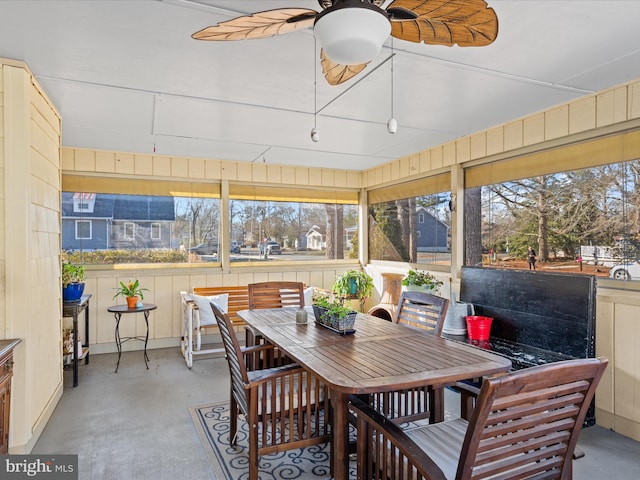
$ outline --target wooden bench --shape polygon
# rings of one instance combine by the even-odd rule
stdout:
[[[183,334],[181,338],[181,349],[188,367],[191,369],[194,355],[217,354],[224,353],[224,348],[220,347],[208,349],[202,349],[201,331],[210,328],[218,328],[217,325],[201,325],[199,311],[198,307],[190,296],[190,293],[184,291],[180,292],[182,300],[183,316]],[[235,328],[239,328],[245,325],[243,321],[238,317],[237,312],[249,309],[248,292],[248,286],[229,286],[225,287],[194,287],[191,293],[200,296],[210,296],[226,294],[228,295],[227,313],[232,321]],[[196,334],[194,339],[194,329]]]

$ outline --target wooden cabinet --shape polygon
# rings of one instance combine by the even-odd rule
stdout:
[[[11,383],[13,372],[13,350],[20,340],[0,340],[0,454],[7,454],[9,446],[9,427],[11,396]]]

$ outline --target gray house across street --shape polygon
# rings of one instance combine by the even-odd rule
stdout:
[[[416,208],[416,224],[417,246],[418,251],[428,252],[441,251],[446,251],[448,247],[449,237],[449,227],[429,212],[427,208],[420,206]]]
[[[171,248],[172,229],[175,219],[174,199],[170,197],[62,192],[62,250],[88,250],[142,248]]]

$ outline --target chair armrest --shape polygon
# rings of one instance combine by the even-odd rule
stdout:
[[[254,370],[247,372],[249,383],[248,387],[252,388],[260,384],[282,377],[294,374],[300,374],[306,372],[304,368],[296,364],[288,364],[280,367],[269,368],[261,370]]]
[[[241,347],[241,352],[246,356],[257,352],[270,350],[274,350],[275,346],[271,344],[260,344],[258,345],[251,346],[245,347]]]
[[[475,378],[456,382],[455,386],[450,387],[454,390],[471,395],[476,397],[479,395],[481,387],[483,382],[483,378]],[[492,375],[488,378],[497,378],[509,374],[509,372],[499,372]]]
[[[372,459],[377,468],[382,468],[386,465],[390,468],[399,468],[396,466],[408,464],[414,467],[421,475],[431,480],[446,480],[445,475],[435,462],[409,437],[392,420],[388,419],[353,394],[350,398],[350,408],[357,417],[357,431],[358,463],[363,459]],[[377,448],[373,442],[389,442],[394,450],[392,454],[389,448]],[[390,462],[388,458],[374,458],[379,455],[390,455],[394,456],[394,462]],[[371,450],[369,454],[361,449]],[[388,472],[392,474],[392,479],[396,472]],[[357,469],[360,473],[360,464]]]
[[[461,381],[456,382],[455,386],[452,386],[452,389],[462,393],[463,392],[472,395],[476,397],[480,394],[481,381],[477,382],[475,380]]]

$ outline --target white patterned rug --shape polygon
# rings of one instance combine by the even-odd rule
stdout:
[[[204,449],[207,453],[214,472],[216,480],[241,480],[248,478],[248,426],[244,420],[240,420],[237,437],[236,445],[229,445],[229,402],[205,405],[190,408],[190,412]],[[329,466],[330,448],[329,444],[323,444],[308,447],[303,449],[295,449],[271,455],[260,456],[260,480],[307,479],[318,480],[331,478]],[[356,479],[356,468],[354,460],[350,467],[350,478]]]

